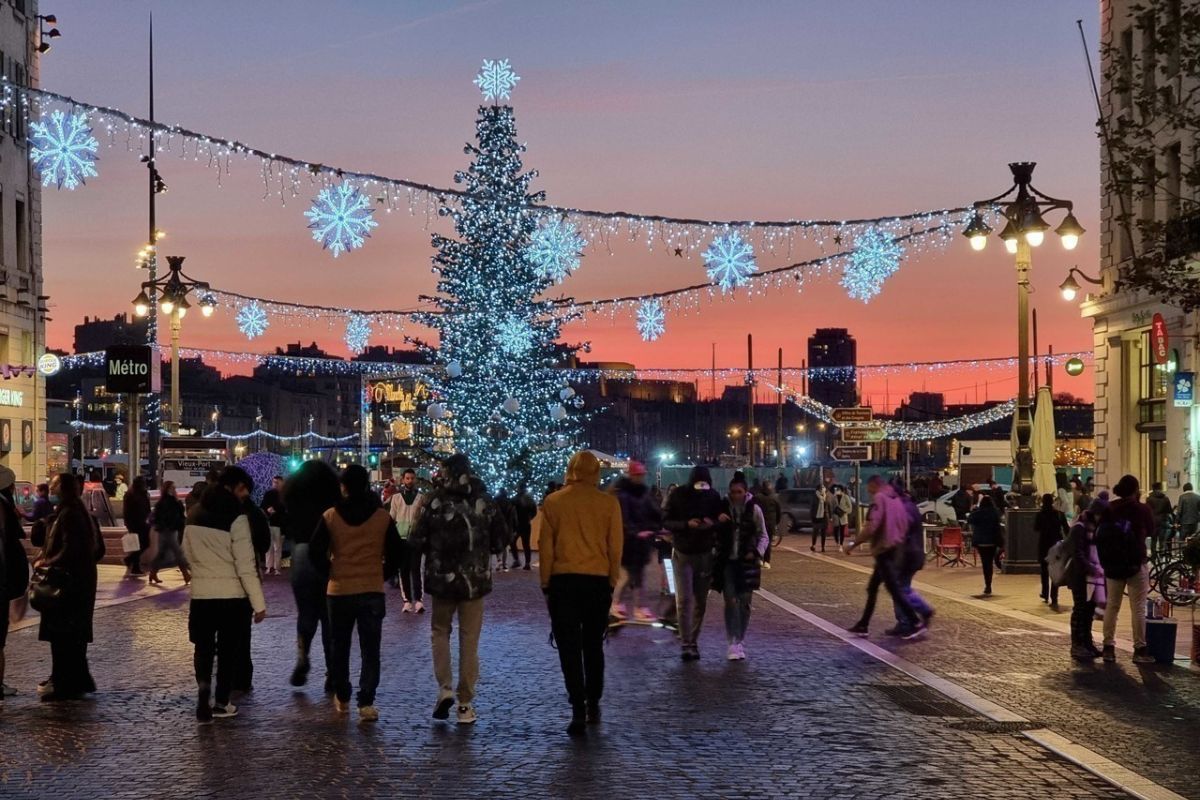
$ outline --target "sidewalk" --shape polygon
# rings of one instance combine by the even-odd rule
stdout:
[[[1072,603],[1070,591],[1065,587],[1060,588],[1058,613],[1040,599],[1040,576],[1036,574],[1007,574],[997,571],[993,580],[993,595],[983,595],[982,569],[969,563],[964,566],[946,567],[929,562],[917,575],[914,584],[920,591],[1001,612],[1017,612],[1023,621],[1032,622],[1062,633],[1069,633],[1069,621]],[[785,538],[782,546],[802,555],[824,559],[869,573],[871,569],[871,557],[862,547],[850,555],[842,554],[831,546],[823,553],[809,551],[806,538]],[[1172,609],[1176,622],[1176,665],[1189,662],[1193,637],[1193,625],[1200,625],[1200,614],[1194,606]],[[1132,644],[1129,640],[1128,599],[1124,598],[1118,624],[1117,648],[1132,651]],[[1101,624],[1097,621],[1095,631],[1098,638]]]
[[[96,608],[102,609],[120,605],[142,599],[162,595],[184,587],[183,579],[178,570],[173,568],[162,571],[159,576],[164,582],[159,585],[151,585],[145,576],[128,579],[123,578],[125,567],[101,564],[98,568],[98,578]],[[39,625],[40,615],[31,607],[23,620],[10,627],[11,632]]]

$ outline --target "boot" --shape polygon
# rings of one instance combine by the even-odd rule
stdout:
[[[598,724],[601,720],[601,712],[599,700],[588,701],[586,708],[586,724]]]
[[[569,736],[582,736],[586,734],[586,730],[587,714],[585,704],[580,703],[572,705],[572,714],[571,721],[567,728],[567,732]]]
[[[297,648],[297,661],[290,679],[291,686],[300,687],[306,685],[308,674],[310,670],[310,662],[308,654],[302,643],[298,641]]]

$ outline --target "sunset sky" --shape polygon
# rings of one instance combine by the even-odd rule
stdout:
[[[1071,264],[1095,275],[1099,253],[1099,157],[1094,106],[1075,20],[1081,17],[1093,52],[1099,37],[1096,0],[865,2],[587,2],[480,0],[476,2],[173,2],[58,0],[44,5],[64,34],[42,61],[43,87],[145,116],[147,14],[155,13],[157,118],[302,159],[449,186],[455,170],[468,165],[461,145],[472,137],[480,95],[471,82],[484,58],[509,58],[521,79],[512,99],[527,160],[552,204],[709,218],[855,218],[963,205],[1007,189],[1009,160],[1036,160],[1035,186],[1072,201],[1088,234],[1070,254],[1051,236],[1033,257],[1041,342],[1059,352],[1090,348],[1090,327],[1056,289]],[[744,364],[746,333],[754,333],[757,363],[773,363],[778,346],[798,366],[807,336],[817,327],[848,327],[858,340],[860,363],[923,361],[1016,354],[1014,264],[997,239],[978,255],[958,236],[950,248],[909,259],[870,305],[848,299],[834,277],[759,296],[740,296],[667,318],[667,335],[653,344],[640,341],[629,313],[572,327],[569,338],[592,340],[592,358],[633,362],[640,367],[708,367],[713,341],[720,366]],[[387,214],[364,248],[335,260],[310,238],[303,215],[310,198],[264,198],[256,160],[221,181],[203,165],[166,156],[159,168],[171,190],[159,200],[159,225],[168,232],[161,253],[186,255],[188,272],[222,289],[286,300],[362,308],[405,307],[433,289],[429,236],[425,215]],[[74,325],[85,316],[126,312],[143,276],[132,258],[146,237],[146,170],[122,143],[101,149],[100,176],[74,192],[45,191],[43,225],[47,293],[51,295],[50,345],[70,348]],[[704,280],[703,262],[626,243],[591,248],[564,290],[581,299],[645,293]],[[1013,396],[1013,371],[954,371],[868,377],[863,390],[881,407],[885,389],[893,405],[910,389],[946,391],[951,402]],[[247,343],[227,311],[208,320],[187,318],[184,345],[255,351],[314,338],[334,354],[346,355],[340,329],[273,326],[263,338]],[[1091,397],[1090,371],[1073,380],[1059,370],[1055,387]],[[795,260],[763,254],[760,270]],[[373,342],[400,345],[403,336],[391,333]]]

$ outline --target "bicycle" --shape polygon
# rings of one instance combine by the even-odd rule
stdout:
[[[1174,536],[1162,544],[1149,563],[1149,585],[1151,593],[1156,591],[1173,606],[1184,607],[1196,604],[1200,596],[1196,592],[1199,580],[1197,568],[1182,558],[1182,553],[1188,543]]]

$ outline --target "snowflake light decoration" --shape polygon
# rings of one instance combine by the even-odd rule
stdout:
[[[373,210],[367,197],[351,184],[343,183],[335,187],[322,189],[310,209],[303,214],[310,220],[308,227],[313,230],[313,239],[322,243],[323,247],[330,250],[335,258],[343,252],[362,247],[372,228],[378,227],[378,223],[372,218]]]
[[[240,308],[236,316],[236,320],[239,330],[249,339],[253,339],[263,334],[269,325],[269,320],[266,312],[257,301],[252,301]]]
[[[480,90],[486,101],[510,99],[510,93],[520,79],[511,69],[508,59],[494,61],[485,59],[480,73],[473,82]]]
[[[527,322],[514,315],[506,318],[499,324],[496,331],[497,339],[501,348],[506,354],[516,357],[523,356],[531,350],[534,344],[534,332]]]
[[[354,353],[360,353],[367,347],[372,331],[371,321],[365,314],[352,314],[348,320],[344,336],[344,340],[349,350]]]
[[[709,279],[720,287],[724,293],[746,284],[750,275],[754,273],[757,269],[752,246],[742,238],[738,231],[733,231],[725,235],[714,238],[708,249],[703,254]]]
[[[665,314],[661,301],[657,298],[649,298],[641,301],[638,307],[637,316],[637,328],[643,340],[648,342],[657,340],[665,331]]]
[[[66,188],[72,190],[85,183],[85,178],[98,176],[95,165],[99,143],[93,136],[86,114],[78,113],[67,116],[62,110],[55,110],[48,116],[43,116],[41,121],[30,123],[30,157],[42,177],[42,186],[46,187],[56,183],[58,189]]]
[[[876,228],[870,228],[855,239],[854,249],[845,262],[841,283],[850,297],[866,303],[879,294],[883,283],[897,271],[905,249],[886,233]]]
[[[580,265],[582,249],[587,245],[587,241],[579,234],[575,225],[556,217],[546,222],[534,233],[526,250],[526,255],[534,265],[539,277],[552,279],[555,283],[560,283]]]

